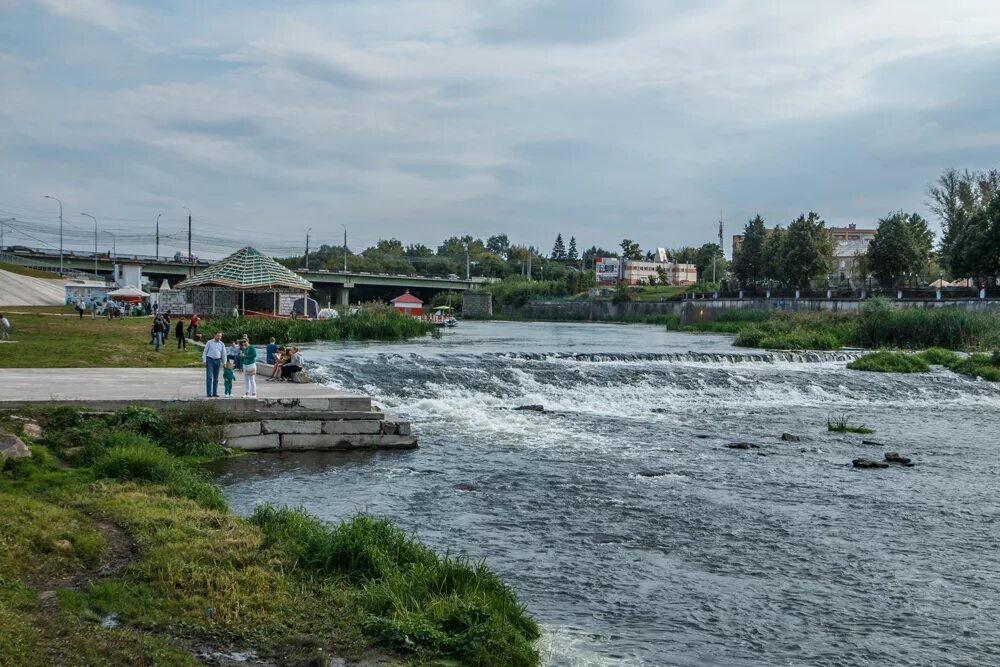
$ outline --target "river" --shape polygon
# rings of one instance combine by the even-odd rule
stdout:
[[[939,370],[910,376],[847,371],[848,353],[776,354],[732,348],[726,336],[682,334],[644,325],[465,322],[440,338],[397,344],[315,344],[307,350],[311,374],[334,386],[367,392],[383,407],[411,421],[421,448],[401,453],[263,455],[227,462],[218,477],[233,508],[244,513],[264,501],[300,506],[331,522],[363,509],[392,518],[430,544],[483,558],[514,586],[545,632],[539,644],[546,665],[1000,665],[1000,387]],[[879,458],[890,449],[915,459],[915,468],[853,470],[849,461],[860,456]],[[878,430],[873,436],[827,433],[827,417],[842,414]],[[759,450],[728,450],[732,441],[757,442]],[[511,410],[523,404],[542,404],[546,413]],[[801,436],[801,442],[781,442],[783,431]],[[890,447],[861,446],[863,436]]]

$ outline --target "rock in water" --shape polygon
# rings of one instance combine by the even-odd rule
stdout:
[[[781,435],[780,439],[784,441],[792,442],[796,442],[800,441],[800,437],[786,432]]]
[[[865,458],[859,458],[852,461],[853,466],[857,468],[861,468],[865,469],[870,468],[888,468],[889,464],[883,461],[877,461]]]
[[[515,410],[520,411],[524,411],[545,412],[545,408],[541,405],[533,404],[531,405],[524,405],[516,407]]]
[[[896,463],[908,467],[913,467],[914,464],[912,463],[910,458],[901,456],[896,452],[887,452],[884,456],[885,461],[889,463]]]
[[[745,442],[734,442],[726,445],[727,448],[734,449],[746,450],[751,449],[758,449],[759,445],[754,444]]]
[[[862,440],[862,445],[867,445],[883,447],[885,446],[884,444],[879,442],[868,440]]]
[[[2,433],[0,436],[0,461],[4,461],[8,459],[32,457],[32,453],[24,443],[16,436],[12,434]]]

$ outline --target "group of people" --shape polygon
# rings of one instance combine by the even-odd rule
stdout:
[[[272,337],[266,347],[266,362],[273,366],[270,380],[293,380],[293,374],[302,371],[304,362],[300,349],[294,346],[284,347],[276,344],[276,340]]]
[[[257,351],[246,335],[234,341],[228,348],[222,339],[222,331],[217,331],[212,339],[205,344],[202,357],[203,365],[206,369],[206,396],[212,398],[219,397],[219,377],[222,373],[224,396],[231,396],[236,371],[244,375],[245,389],[244,398],[256,398],[257,360]],[[286,347],[277,345],[274,338],[271,338],[266,348],[266,362],[273,365],[270,381],[291,380],[294,373],[302,371],[304,361],[300,349],[292,346]]]
[[[127,316],[148,316],[155,310],[146,303],[132,303],[125,301],[120,302],[110,298],[106,298],[102,301],[98,301],[95,297],[91,297],[87,300],[78,299],[75,304],[75,308],[81,320],[85,312],[90,311],[93,319],[100,315],[106,316],[110,320],[116,318],[123,318]]]
[[[155,350],[158,351],[171,331],[171,311],[169,310],[164,314],[155,316],[150,330],[151,335],[150,344],[155,344]],[[187,337],[197,341],[199,320],[197,314],[193,314],[189,323],[185,328],[185,321],[183,317],[179,318],[174,328],[175,336],[177,340],[177,350],[187,349]]]

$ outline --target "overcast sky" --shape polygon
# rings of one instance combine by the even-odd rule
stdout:
[[[176,234],[190,206],[197,232],[277,249],[301,247],[310,226],[314,243],[338,243],[346,224],[355,250],[387,237],[433,245],[451,235],[508,233],[512,241],[551,249],[555,233],[611,248],[625,235],[650,248],[712,241],[721,209],[727,238],[757,211],[774,225],[812,208],[832,224],[868,225],[895,208],[925,212],[926,187],[943,169],[1000,167],[1000,13],[994,0],[840,0],[833,2],[742,0],[553,0],[513,1],[173,2],[170,9],[116,0],[0,0],[0,217],[12,215],[43,225],[57,221],[57,195],[76,231],[94,228],[87,211],[112,231],[151,233],[158,212],[164,229]],[[223,254],[225,244],[202,245],[202,255]]]

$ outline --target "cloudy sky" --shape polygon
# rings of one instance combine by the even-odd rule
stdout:
[[[153,249],[139,242],[161,212],[164,233],[178,234],[189,206],[202,239],[195,250],[209,256],[248,240],[275,251],[300,248],[310,226],[314,243],[337,243],[346,224],[353,248],[389,237],[432,245],[450,235],[507,233],[513,241],[550,249],[556,232],[576,236],[580,246],[613,246],[625,235],[650,248],[710,241],[721,209],[729,234],[758,211],[773,225],[813,208],[831,224],[870,224],[894,208],[925,211],[926,187],[945,167],[1000,167],[1000,13],[994,0],[840,0],[833,2],[742,0],[604,0],[259,2],[254,0],[173,2],[169,8],[115,0],[0,0],[0,217],[18,216],[42,242],[59,209],[45,194],[60,197],[75,240],[94,225],[84,211],[141,251]]]

